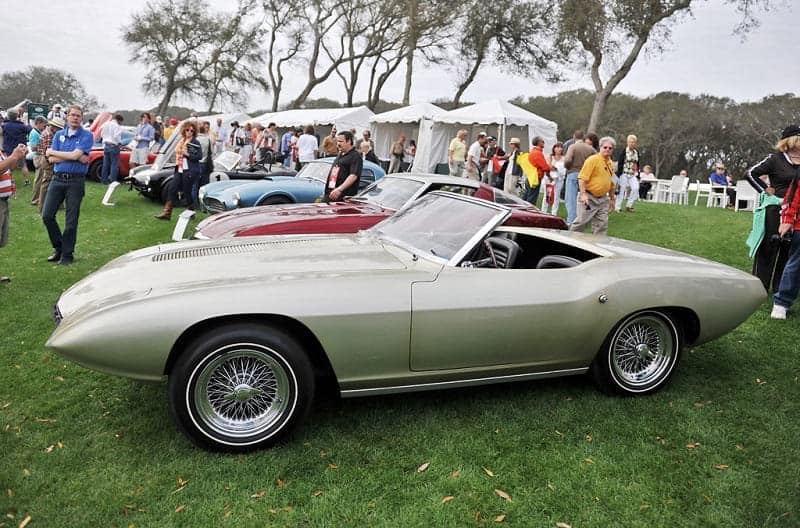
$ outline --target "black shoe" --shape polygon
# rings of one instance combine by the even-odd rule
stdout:
[[[57,262],[61,260],[61,253],[59,252],[54,252],[51,256],[47,257],[47,261],[50,262]]]
[[[73,257],[62,256],[60,260],[58,262],[59,265],[69,265],[73,264],[74,260]]]

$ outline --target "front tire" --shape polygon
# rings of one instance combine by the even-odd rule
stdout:
[[[255,206],[277,205],[288,204],[293,203],[288,198],[281,196],[272,196],[274,197],[269,197],[262,200]]]
[[[658,310],[647,310],[630,315],[620,322],[606,340],[591,367],[593,378],[600,388],[606,393],[628,395],[648,394],[657,391],[667,383],[673,374],[679,359],[681,344],[681,333],[679,328],[668,314]]]
[[[90,166],[88,171],[88,175],[90,179],[96,182],[101,182],[101,174],[103,162],[103,158],[101,158],[94,161]]]
[[[178,428],[197,446],[214,451],[244,452],[271,446],[285,439],[300,426],[310,409],[314,393],[314,380],[312,366],[301,346],[289,335],[277,329],[249,324],[236,324],[201,336],[193,341],[179,358],[169,377],[169,400],[171,414]]]

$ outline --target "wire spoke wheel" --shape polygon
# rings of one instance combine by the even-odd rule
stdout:
[[[248,344],[232,350],[225,351],[203,366],[199,372],[192,394],[199,419],[208,427],[221,434],[234,437],[249,436],[269,429],[281,418],[292,403],[292,383],[284,366],[259,346]]]

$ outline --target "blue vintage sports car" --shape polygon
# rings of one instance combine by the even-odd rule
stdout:
[[[295,176],[269,176],[257,181],[231,180],[210,183],[202,187],[199,192],[200,200],[208,211],[216,213],[239,208],[277,204],[300,203],[313,203],[323,195],[326,182],[334,157],[319,159],[309,163]],[[378,165],[364,160],[358,189],[363,189],[385,175],[385,171]]]

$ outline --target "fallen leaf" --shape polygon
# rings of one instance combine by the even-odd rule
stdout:
[[[650,505],[645,503],[645,504],[640,505],[640,511],[642,511],[650,508],[651,507]]]
[[[12,489],[8,488],[7,491],[8,497],[13,497],[14,494],[13,493]]]
[[[555,491],[555,487],[549,482],[547,484],[548,489],[552,490],[550,491]]]
[[[189,482],[180,477],[177,478],[179,479],[177,479],[180,486],[184,486]]]
[[[276,514],[277,512],[277,510],[273,508],[270,508],[268,511],[273,514]]]
[[[704,501],[709,504],[713,503],[712,502],[712,498],[711,497],[707,495],[703,495]]]
[[[232,516],[233,512],[231,511],[226,511],[224,515],[225,518],[228,518]]]
[[[704,403],[702,402],[695,402],[694,405],[697,408],[702,408],[704,407]]]
[[[730,466],[727,464],[718,464],[713,466],[716,469],[721,470],[725,470],[729,468]]]
[[[29,524],[31,520],[31,516],[29,515],[27,516],[26,516],[24,520],[20,523],[18,528],[24,528]]]
[[[250,498],[260,499],[260,498],[264,497],[265,493],[265,491],[260,491],[250,496]]]
[[[60,441],[58,441],[57,444],[58,448],[63,449],[64,446],[62,442]]]
[[[570,528],[572,527],[568,524],[563,522],[557,522],[556,525],[557,528]]]
[[[328,464],[328,468],[331,469],[337,469],[338,467],[338,465],[333,463],[329,463],[331,464]]]
[[[31,475],[31,472],[26,468],[24,469],[23,470],[23,475],[26,476],[26,477]]]
[[[656,440],[663,446],[666,446],[667,444],[667,440],[660,437],[661,436],[656,436]]]
[[[592,435],[587,434],[586,436],[585,434],[585,440],[589,442],[592,442],[593,438]]]
[[[55,445],[49,445],[45,450],[46,453],[48,453],[52,452],[55,447]]]
[[[481,515],[480,511],[476,511],[474,517],[475,521],[480,521],[481,517]]]
[[[417,468],[416,472],[420,473],[424,472],[429,468],[430,464],[431,463],[427,462],[425,463],[424,463]]]
[[[0,409],[4,409],[8,408],[11,404],[10,402],[5,402],[1,408],[0,406]]]
[[[444,504],[449,502],[453,500],[456,497],[452,496],[446,496],[441,500],[440,504]]]
[[[175,509],[175,513],[178,513],[186,509],[187,507],[188,506],[184,504],[179,506]]]
[[[741,444],[736,444],[735,446],[737,450],[742,451],[746,450],[745,449],[744,446],[740,445]]]
[[[184,485],[181,486],[173,491],[171,494],[175,494],[180,492],[184,490],[186,486]]]
[[[56,376],[55,379],[56,380],[60,382],[64,382],[64,378],[61,376]]]
[[[461,471],[460,470],[456,470],[452,472],[451,475],[452,478],[459,478],[460,476]]]
[[[46,418],[42,418],[36,417],[36,421],[45,423],[50,424],[54,423],[57,421],[54,419]]]
[[[506,516],[505,514],[501,514],[496,517],[495,516],[494,522],[501,523],[499,522],[504,522]]]
[[[327,454],[324,450],[320,450],[320,454],[319,452],[320,458],[324,458],[328,455]]]
[[[589,464],[594,464],[594,462],[592,458],[590,457],[586,458],[583,460]]]
[[[485,467],[482,467],[483,471],[490,477],[495,477],[495,475],[492,471]]]
[[[564,434],[557,430],[555,430],[555,433],[559,436],[563,437],[564,435]]]
[[[316,490],[313,494],[314,497],[318,497],[322,495],[324,493],[320,490]]]
[[[693,442],[686,445],[687,449],[694,449],[701,446],[702,445],[698,442]]]
[[[276,485],[280,488],[284,488],[287,486],[284,480],[280,479],[277,479],[276,481]]]
[[[510,496],[505,492],[504,491],[499,489],[494,489],[495,493],[502,498],[508,501],[508,502],[512,502],[512,500]]]

